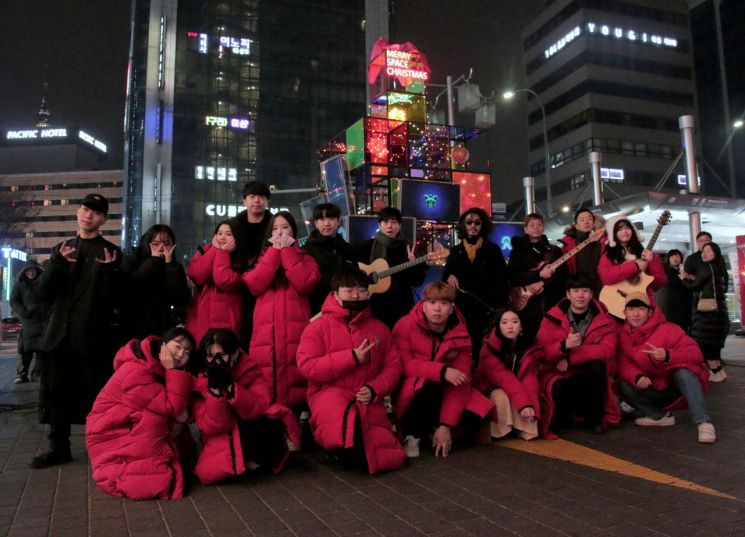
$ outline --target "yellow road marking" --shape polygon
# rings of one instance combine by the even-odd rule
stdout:
[[[498,442],[498,446],[537,455],[560,460],[654,482],[731,500],[742,501],[735,497],[722,492],[639,465],[562,439],[548,441],[544,440],[526,441],[514,438]]]

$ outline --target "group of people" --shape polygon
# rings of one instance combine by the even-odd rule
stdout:
[[[704,398],[710,378],[722,375],[720,351],[724,343],[726,272],[716,244],[700,245],[700,258],[672,277],[674,256],[668,255],[665,265],[641,244],[632,223],[624,217],[608,223],[608,240],[596,231],[597,217],[588,210],[579,210],[559,249],[548,242],[540,214],[527,214],[523,235],[513,238],[509,263],[489,237],[491,221],[483,209],[469,208],[458,220],[460,243],[449,252],[441,280],[428,283],[417,303],[412,292],[426,280],[426,266],[420,263],[394,274],[388,291],[370,295],[371,276],[359,268],[382,257],[392,267],[417,259],[414,247],[401,237],[401,212],[389,206],[378,213],[379,230],[371,240],[353,248],[339,235],[340,208],[320,203],[314,210],[315,227],[301,248],[293,215],[267,210],[271,191],[261,182],[248,182],[243,191],[245,211],[218,224],[209,243],[199,248],[184,270],[175,254],[176,238],[172,228],[159,224],[146,231],[135,251],[122,260],[122,252],[98,233],[108,214],[108,201],[99,194],[89,194],[77,210],[78,236],[56,246],[46,267],[32,266],[20,273],[13,306],[22,318],[35,311],[37,338],[23,347],[37,354],[42,422],[50,423],[49,450],[34,457],[31,466],[41,468],[71,461],[70,425],[86,422],[86,441],[95,482],[105,493],[134,499],[182,497],[185,479],[192,474],[205,485],[261,469],[279,473],[292,452],[317,443],[333,461],[375,472],[402,469],[406,459],[419,456],[423,438],[438,457],[447,457],[455,445],[514,434],[522,438],[554,438],[559,430],[581,423],[598,434],[620,421],[623,407],[641,427],[674,425],[672,410],[688,405],[701,443],[716,439]],[[612,317],[597,298],[600,288],[643,273],[655,277],[647,290],[625,295],[625,320]],[[686,291],[694,340],[663,310]],[[24,352],[18,376],[27,375],[29,358]],[[513,307],[515,292],[528,301]],[[668,293],[658,304],[654,290]]]

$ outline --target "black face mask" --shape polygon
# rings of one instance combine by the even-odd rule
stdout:
[[[365,309],[369,304],[369,300],[365,299],[366,300],[341,300],[342,307],[348,310],[352,313],[356,313],[361,311]]]

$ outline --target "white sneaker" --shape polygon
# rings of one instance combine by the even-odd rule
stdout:
[[[675,425],[675,417],[669,413],[664,416],[658,419],[654,419],[650,417],[644,417],[636,418],[634,421],[635,424],[641,426],[652,426],[667,427]]]
[[[715,429],[712,423],[708,422],[703,422],[705,423],[698,424],[698,442],[710,444],[716,442],[716,436]]]
[[[404,438],[404,445],[405,451],[407,458],[418,458],[420,455],[420,448],[419,450],[420,439],[409,435]]]
[[[621,400],[620,405],[621,411],[626,414],[631,414],[635,412],[635,408],[626,402]]]
[[[717,383],[723,382],[727,377],[727,375],[723,368],[720,367],[718,371],[714,372],[715,371],[710,370],[710,374],[709,378],[710,382]]]

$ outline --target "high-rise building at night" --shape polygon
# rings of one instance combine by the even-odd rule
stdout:
[[[745,30],[745,3],[741,0],[690,0],[690,18],[697,96],[698,128],[701,135],[701,150],[700,155],[703,166],[700,170],[706,184],[706,193],[728,196],[745,197],[745,128],[737,121],[745,121],[745,40],[742,35]]]
[[[171,224],[177,235],[181,254],[187,255],[212,235],[216,223],[242,210],[241,189],[247,180],[261,180],[281,191],[312,188],[318,183],[319,171],[316,150],[366,111],[366,51],[380,34],[387,38],[388,8],[385,0],[134,0],[126,117],[125,154],[125,244],[133,245],[147,228],[156,223]],[[296,208],[297,202],[310,194],[276,194],[269,205]]]
[[[681,151],[678,117],[694,113],[694,86],[688,20],[688,7],[683,0],[558,0],[549,4],[522,32],[527,89],[536,92],[545,106],[546,120],[545,126],[540,104],[534,97],[528,101],[528,115],[531,174],[536,178],[536,198],[541,204],[546,199],[544,125],[548,140],[553,209],[592,201],[590,151],[602,153],[601,175],[606,182],[605,195],[606,200],[654,188]],[[677,174],[684,174],[682,161],[664,185],[665,189],[679,189]]]

